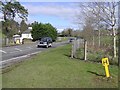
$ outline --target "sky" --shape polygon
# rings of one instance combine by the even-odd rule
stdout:
[[[28,9],[28,14],[29,12],[28,19],[27,23],[31,23],[35,21],[45,23],[49,23],[51,24],[60,31],[62,31],[64,29],[69,28],[78,29],[78,24],[75,23],[76,14],[80,11],[79,10],[78,3],[70,2],[21,2],[22,5],[27,9]]]
[[[33,23],[35,21],[43,23],[48,23],[52,24],[55,28],[57,28],[60,33],[63,29],[69,28],[78,29],[82,27],[80,25],[76,23],[76,20],[77,16],[80,12],[79,4],[82,2],[99,1],[107,1],[105,0],[17,0],[20,1],[21,5],[23,5],[27,10],[28,8],[28,19],[27,23]],[[20,22],[21,20],[18,18],[15,19]],[[1,13],[0,16],[1,18]],[[107,0],[109,1],[111,0]]]
[[[79,29],[79,28],[81,29],[83,28],[79,25],[81,24],[76,23],[78,13],[79,15],[80,13],[80,9],[79,4],[83,2],[93,2],[98,1],[96,2],[100,1],[98,2],[105,1],[103,2],[108,1],[114,1],[112,0],[19,0],[23,6],[27,9],[28,9],[29,14],[27,23],[30,23],[36,21],[44,23],[49,23],[51,24],[59,30],[57,31],[61,31],[60,32],[64,29],[68,28]],[[114,0],[116,1],[118,0]]]

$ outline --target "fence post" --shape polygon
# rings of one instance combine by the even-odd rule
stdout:
[[[71,53],[71,58],[73,58],[74,48],[74,42],[72,42],[72,46]]]
[[[87,42],[88,41],[84,40],[84,60],[87,60]]]
[[[76,55],[77,45],[77,40],[74,40],[74,51],[73,55],[76,59]]]
[[[79,49],[79,39],[77,39],[77,49]]]
[[[72,42],[72,43],[71,56],[71,58],[76,58],[77,57],[76,53],[78,49],[79,49],[81,44],[81,40],[79,39],[75,40]]]

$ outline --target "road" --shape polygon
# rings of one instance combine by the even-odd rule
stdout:
[[[50,49],[48,48],[37,48],[36,44],[37,46],[37,42],[29,44],[26,44],[20,45],[8,47],[4,47],[0,49],[0,51],[2,54],[2,62],[1,60],[2,64],[7,62],[12,61],[12,63],[14,59],[15,60],[17,61],[19,58],[23,58],[31,55],[37,53]],[[61,42],[53,43],[53,46],[50,48],[55,48],[66,44],[69,42],[65,41],[63,42]]]

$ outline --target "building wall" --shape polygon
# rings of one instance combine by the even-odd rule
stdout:
[[[22,36],[23,40],[24,38],[27,39],[33,39],[31,35],[32,34],[22,34],[21,38]]]

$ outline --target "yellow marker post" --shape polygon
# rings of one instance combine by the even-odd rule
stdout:
[[[108,66],[109,64],[108,58],[102,58],[102,64],[105,68],[106,76],[107,78],[110,77]]]

